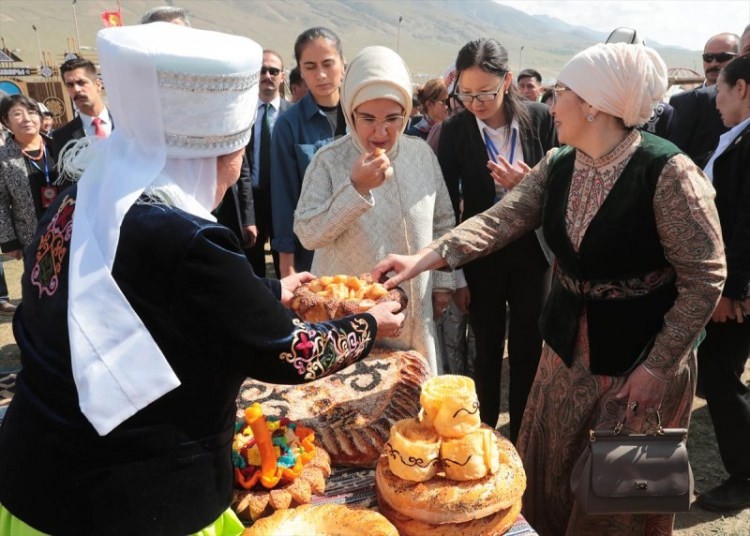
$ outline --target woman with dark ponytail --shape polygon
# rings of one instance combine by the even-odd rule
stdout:
[[[547,106],[524,100],[515,90],[506,50],[496,39],[482,38],[467,43],[459,52],[456,60],[457,82],[455,93],[466,109],[444,122],[438,149],[438,157],[456,213],[457,221],[465,220],[489,208],[519,183],[527,171],[539,161],[556,143],[553,123]],[[508,339],[510,382],[509,406],[510,412],[510,438],[515,441],[541,351],[541,338],[537,325],[543,299],[544,279],[548,263],[534,231],[525,233],[505,249],[464,265],[468,286],[456,291],[456,300],[461,310],[469,312],[469,320],[475,334],[477,351],[475,375],[483,422],[495,427],[499,415],[501,367],[506,333],[506,306],[510,312]]]
[[[742,377],[750,350],[750,240],[750,115],[750,54],[733,59],[721,70],[716,85],[716,106],[728,131],[720,137],[718,145],[704,170],[716,190],[715,202],[721,225],[727,263],[727,278],[718,304],[706,329],[706,336],[698,351],[699,386],[706,400],[713,424],[720,456],[729,477],[722,484],[700,495],[698,502],[703,508],[715,511],[733,511],[750,507],[750,461],[747,454],[750,443],[750,392]]]

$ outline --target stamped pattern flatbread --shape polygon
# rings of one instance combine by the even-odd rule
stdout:
[[[419,400],[421,385],[429,376],[426,360],[416,351],[397,351],[375,348],[368,357],[331,376],[301,385],[275,385],[249,379],[242,385],[238,399],[238,419],[244,415],[244,408],[257,401],[261,404],[266,415],[285,416],[316,431],[316,441],[330,454],[332,465],[345,466],[374,467],[388,439],[391,425],[400,420],[417,414],[420,406]]]

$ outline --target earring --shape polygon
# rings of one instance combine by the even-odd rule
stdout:
[[[593,122],[594,120],[594,116],[593,114],[589,114],[586,116],[586,120],[589,122]]]

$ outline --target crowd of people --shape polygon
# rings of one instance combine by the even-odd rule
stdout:
[[[717,512],[750,508],[750,393],[742,377],[750,349],[750,30],[710,38],[703,51],[705,82],[666,101],[667,69],[658,53],[641,42],[596,44],[573,56],[550,85],[535,68],[513,75],[503,43],[493,38],[475,38],[458,49],[450,74],[416,86],[405,61],[389,47],[369,46],[346,58],[341,39],[327,27],[308,28],[294,40],[294,67],[288,70],[281,54],[242,37],[194,29],[185,10],[171,6],[148,11],[139,25],[101,30],[97,40],[101,69],[83,57],[67,60],[59,70],[77,114],[72,121],[50,132],[46,107],[21,94],[0,100],[0,120],[7,131],[0,149],[0,250],[24,264],[21,305],[15,310],[0,270],[0,313],[12,314],[22,362],[14,398],[0,428],[0,533],[13,536],[45,534],[239,534],[241,526],[230,509],[232,468],[227,464],[237,390],[245,376],[290,385],[315,380],[366,356],[374,344],[421,352],[432,374],[465,373],[475,378],[483,423],[496,428],[500,414],[502,362],[508,356],[509,435],[523,459],[528,481],[522,513],[541,535],[671,534],[673,514],[587,515],[568,489],[571,471],[592,429],[620,426],[635,433],[689,425],[694,393],[706,398],[727,478],[718,488],[701,491],[697,504]],[[303,323],[285,308],[294,289],[316,275],[368,273],[408,293],[407,311],[388,301],[362,314],[317,324]],[[58,499],[52,504],[38,500],[39,482]],[[49,477],[48,452],[54,452],[55,479]]]

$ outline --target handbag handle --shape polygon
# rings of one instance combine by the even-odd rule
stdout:
[[[589,429],[589,439],[591,442],[595,442],[597,433],[610,437],[619,435],[623,430],[626,419],[624,415],[621,420],[617,422],[613,430],[611,431],[597,431],[593,429]],[[659,410],[656,410],[657,422],[657,430],[652,434],[643,434],[646,435],[662,436],[666,434],[665,430],[663,427]]]

